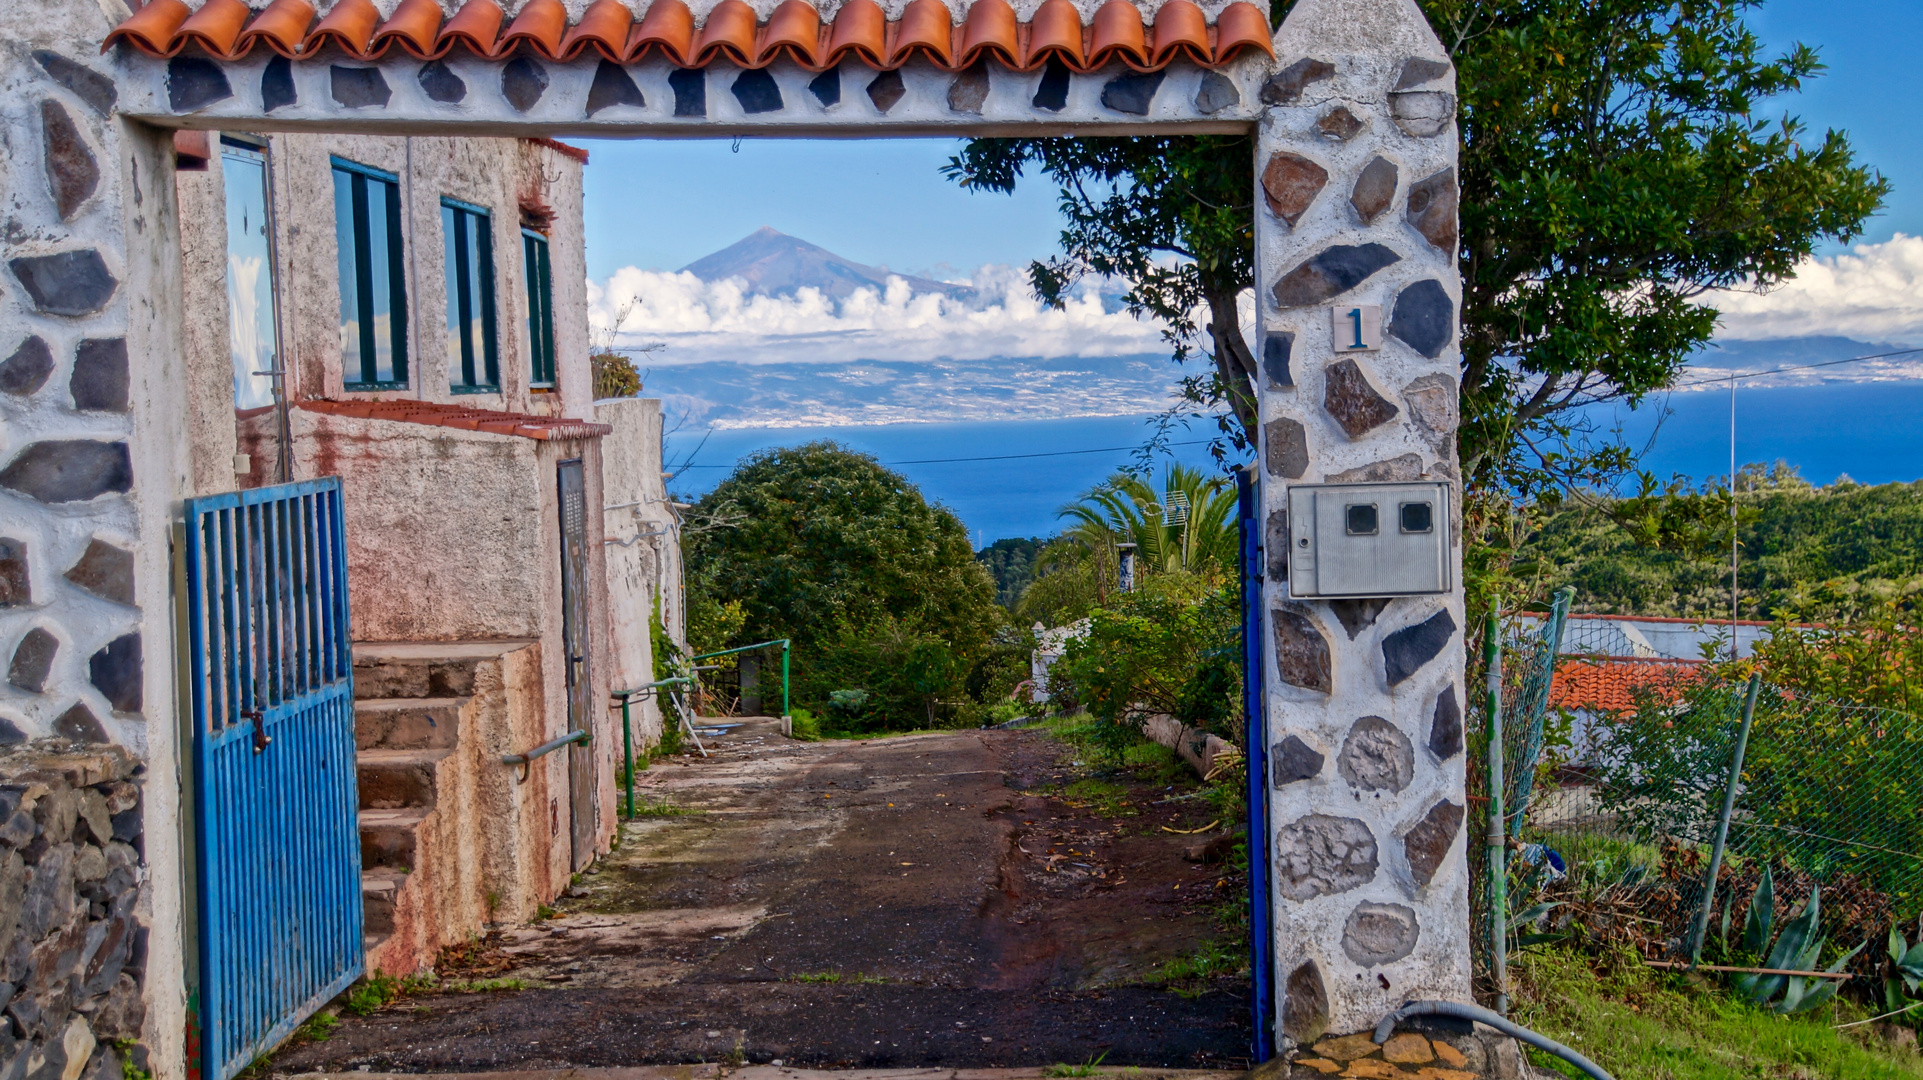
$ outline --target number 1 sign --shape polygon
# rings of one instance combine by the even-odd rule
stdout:
[[[1382,333],[1382,308],[1378,305],[1338,306],[1331,308],[1333,347],[1336,353],[1374,351],[1381,349]]]

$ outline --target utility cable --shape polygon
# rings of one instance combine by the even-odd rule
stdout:
[[[1859,362],[1923,353],[1923,348],[1910,348],[1888,352],[1806,364],[1790,365],[1754,372],[1742,372],[1703,378],[1689,382],[1675,384],[1669,389],[1680,389],[1697,386],[1717,384],[1784,372],[1824,368]]]
[[[1102,453],[1137,451],[1138,446],[1117,447],[1005,455],[893,461],[878,463],[885,466],[892,466],[937,463],[952,463],[1026,459]],[[1168,446],[1183,446],[1206,445],[1215,440],[1191,440],[1164,444]],[[733,468],[734,464],[685,464],[680,468]]]

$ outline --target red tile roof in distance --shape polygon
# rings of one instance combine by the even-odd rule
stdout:
[[[1549,698],[1550,707],[1623,714],[1635,708],[1637,692],[1647,690],[1672,701],[1680,692],[1679,684],[1691,677],[1704,662],[1696,660],[1617,658],[1590,660],[1567,658],[1559,661],[1554,672]]]
[[[654,56],[688,69],[721,58],[740,67],[761,68],[784,56],[809,71],[824,71],[850,58],[876,69],[896,69],[918,55],[946,70],[960,70],[988,57],[1019,72],[1036,70],[1055,57],[1075,72],[1088,73],[1117,60],[1137,71],[1156,71],[1181,58],[1209,68],[1224,65],[1251,48],[1274,58],[1265,11],[1246,0],[1229,3],[1211,24],[1193,0],[1164,0],[1148,26],[1129,0],[1107,0],[1087,25],[1071,0],[1045,0],[1025,24],[1006,0],[972,0],[959,24],[940,0],[912,0],[892,22],[875,0],[847,0],[826,23],[810,0],[783,0],[764,24],[743,0],[719,0],[699,27],[683,0],[651,0],[638,17],[623,0],[596,0],[572,26],[561,0],[527,0],[512,20],[495,0],[468,0],[449,15],[437,0],[402,0],[385,21],[371,0],[340,0],[320,17],[309,0],[274,0],[256,14],[241,0],[206,0],[196,11],[181,0],[152,0],[109,33],[102,50],[120,42],[162,59],[192,48],[222,60],[238,60],[260,47],[290,58],[315,58],[332,45],[349,58],[372,62],[394,50],[419,60],[438,59],[459,48],[484,59],[501,59],[521,49],[552,61],[570,62],[591,51],[616,64],[637,63]]]
[[[612,426],[566,418],[545,417],[528,414],[475,409],[440,403],[404,400],[346,400],[315,399],[294,402],[296,408],[331,415],[385,420],[517,436],[543,441],[599,438],[612,432]]]

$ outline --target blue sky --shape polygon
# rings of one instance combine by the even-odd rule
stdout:
[[[968,195],[937,172],[958,144],[946,140],[748,141],[595,142],[587,183],[589,276],[602,280],[622,266],[672,270],[767,225],[817,243],[851,259],[915,273],[948,267],[961,276],[986,263],[1020,264],[1053,251],[1057,228],[1053,189],[1044,182],[1026,186],[1014,196]],[[1896,184],[1887,210],[1869,223],[1864,239],[1874,242],[1923,231],[1923,67],[1915,51],[1923,42],[1923,3],[1918,0],[1768,0],[1749,19],[1763,41],[1778,49],[1799,40],[1817,47],[1830,69],[1799,94],[1768,104],[1768,114],[1799,114],[1816,133],[1835,126],[1848,131],[1861,156]]]

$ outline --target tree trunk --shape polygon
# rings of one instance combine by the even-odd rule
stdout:
[[[1256,407],[1255,382],[1258,365],[1240,329],[1237,302],[1239,290],[1232,285],[1224,287],[1205,287],[1204,293],[1210,310],[1209,332],[1214,345],[1213,355],[1221,389],[1240,424],[1251,447],[1259,445],[1259,415]]]

